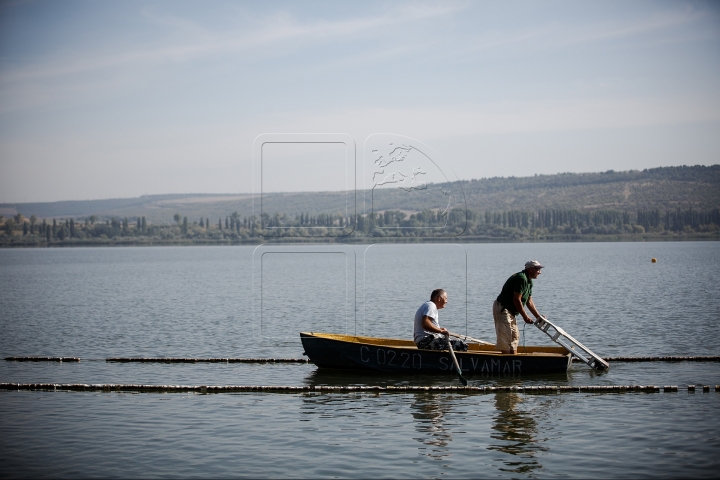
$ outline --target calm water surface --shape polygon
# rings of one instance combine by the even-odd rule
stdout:
[[[302,357],[298,332],[307,329],[409,338],[415,310],[436,286],[447,289],[451,303],[439,314],[442,326],[494,341],[490,307],[505,279],[533,257],[547,266],[533,288],[538,309],[602,356],[720,355],[718,285],[713,274],[720,268],[720,242],[686,243],[622,243],[303,247],[283,247],[282,255],[251,247],[181,247],[0,250],[0,354],[79,356],[80,364],[0,362],[0,382],[327,385],[455,385],[453,376],[411,376],[343,375],[300,364],[116,364],[103,361],[109,356]],[[714,477],[720,466],[720,393],[699,393],[519,395],[387,394],[156,394],[0,391],[0,476],[5,477],[514,477]],[[720,384],[719,363],[616,363],[604,374],[575,363],[567,374],[525,377],[472,377],[471,385]],[[545,335],[530,325],[523,331],[526,344],[550,344]]]

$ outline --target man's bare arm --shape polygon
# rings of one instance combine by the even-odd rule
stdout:
[[[520,314],[526,323],[533,323],[529,316],[527,314],[522,304],[522,298],[521,293],[513,292],[513,301],[516,309]],[[529,298],[528,305],[531,309],[531,312],[535,307],[530,307],[531,301]]]
[[[529,297],[527,303],[527,307],[536,318],[540,318],[541,315],[540,315],[535,306],[532,297]]]
[[[433,324],[431,318],[425,315],[423,317],[422,328],[427,331],[438,333],[440,333],[444,335],[448,335],[448,331],[444,328],[439,328]]]

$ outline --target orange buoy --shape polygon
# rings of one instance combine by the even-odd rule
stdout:
[[[651,261],[653,263],[657,263],[657,259],[656,258],[652,258]]]

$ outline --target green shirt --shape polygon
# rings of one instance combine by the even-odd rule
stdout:
[[[513,293],[520,293],[523,307],[526,305],[528,298],[530,298],[532,294],[532,288],[533,284],[532,280],[527,277],[524,271],[522,271],[511,276],[505,283],[500,294],[497,298],[497,301],[506,309],[511,313],[515,315],[519,313],[516,309],[513,299]]]

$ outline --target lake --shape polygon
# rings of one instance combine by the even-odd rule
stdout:
[[[404,376],[344,374],[319,370],[311,364],[175,364],[105,363],[106,357],[302,357],[299,331],[319,331],[411,338],[414,312],[434,288],[446,288],[450,303],[439,313],[442,327],[494,342],[491,305],[508,276],[522,269],[524,262],[534,258],[546,265],[532,292],[539,311],[602,356],[679,356],[720,355],[718,288],[715,272],[720,269],[720,242],[649,242],[645,243],[554,243],[431,245],[80,248],[0,250],[0,352],[4,356],[75,356],[81,363],[0,361],[0,382],[219,385],[457,385],[454,375]],[[0,391],[0,477],[381,477],[488,477],[531,478],[716,476],[720,463],[720,393],[686,392],[687,384],[720,385],[719,362],[617,363],[600,374],[577,362],[563,375],[469,377],[470,385],[679,385],[678,393],[463,394],[459,393],[306,393],[166,394],[107,392]],[[521,345],[551,345],[549,338],[531,325],[521,329]]]

